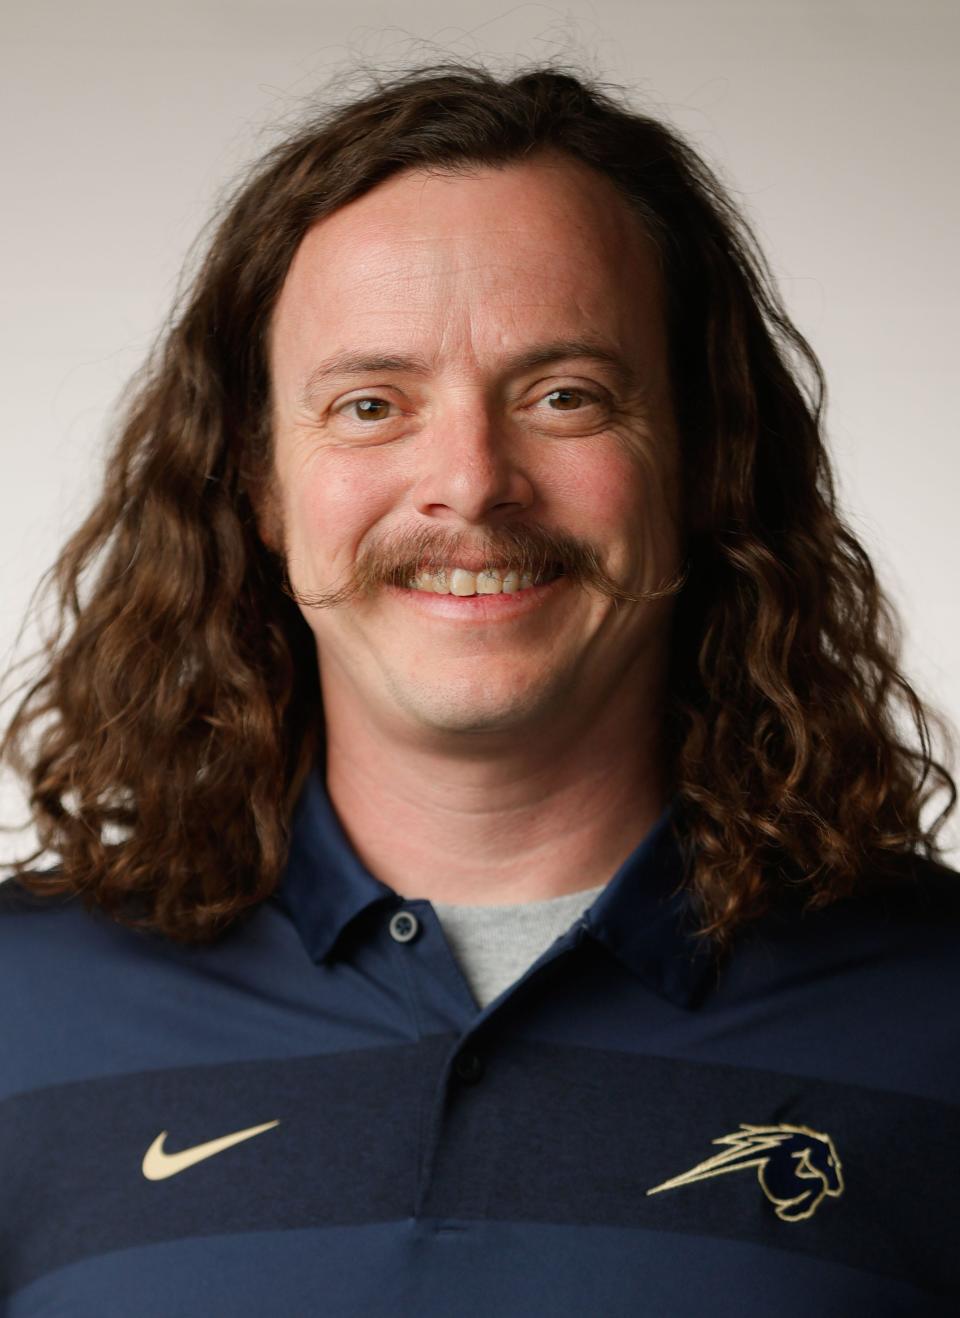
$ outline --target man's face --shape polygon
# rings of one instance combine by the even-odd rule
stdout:
[[[300,603],[317,642],[325,709],[345,719],[427,740],[466,732],[534,735],[617,706],[627,715],[641,671],[663,670],[671,600],[623,604],[574,573],[533,587],[509,573],[523,546],[570,567],[589,550],[610,582],[631,593],[658,589],[677,571],[680,558],[678,445],[670,397],[661,289],[655,257],[635,217],[605,177],[563,156],[546,155],[529,162],[462,175],[406,171],[313,226],[296,252],[274,313],[270,339],[275,482],[259,524],[266,540],[285,553],[291,585],[304,600],[363,583],[347,601],[327,608]],[[469,573],[452,576],[453,595],[389,583],[388,565],[408,581],[423,564],[453,568],[499,567],[476,584]]]

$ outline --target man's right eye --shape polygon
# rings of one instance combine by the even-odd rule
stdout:
[[[354,419],[369,420],[381,420],[386,417],[390,404],[387,400],[375,397],[366,397],[348,401],[344,408],[349,414],[352,408],[352,415]]]

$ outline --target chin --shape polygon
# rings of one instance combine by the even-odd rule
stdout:
[[[566,670],[522,663],[499,664],[495,662],[439,666],[430,682],[424,681],[424,670],[416,671],[406,666],[385,673],[387,698],[398,712],[426,731],[474,734],[508,732],[529,728],[531,732],[547,723],[556,723],[569,706],[572,693],[571,673]]]
[[[487,705],[449,707],[445,706],[419,707],[409,710],[422,726],[440,732],[456,732],[477,734],[503,732],[521,728],[530,722],[531,712],[528,707],[510,707]]]
[[[507,731],[524,727],[538,716],[546,713],[545,691],[525,695],[516,690],[500,693],[448,690],[442,693],[435,689],[426,692],[422,688],[398,694],[400,706],[422,727],[438,731],[477,733]]]

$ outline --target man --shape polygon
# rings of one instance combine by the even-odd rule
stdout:
[[[57,564],[63,625],[12,722],[4,749],[26,778],[41,839],[62,861],[3,886],[3,1278],[10,1313],[423,1315],[954,1314],[960,1285],[951,1231],[959,1130],[957,875],[938,863],[935,835],[957,792],[930,751],[924,710],[898,669],[892,617],[865,553],[838,515],[820,431],[817,362],[784,313],[750,237],[706,166],[669,130],[570,75],[542,68],[502,81],[479,69],[419,69],[331,112],[276,149],[234,196],[187,300],[132,399],[101,500]],[[914,717],[922,751],[900,742],[890,718],[898,695]],[[930,830],[919,817],[936,786],[951,798]]]

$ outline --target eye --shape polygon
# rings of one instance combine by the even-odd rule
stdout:
[[[350,412],[352,408],[352,419],[368,421],[377,421],[385,418],[391,405],[387,400],[371,396],[351,400],[341,409]]]
[[[551,410],[564,411],[571,411],[578,410],[584,400],[591,402],[597,401],[595,396],[584,390],[576,389],[554,389],[544,397],[551,405]]]

